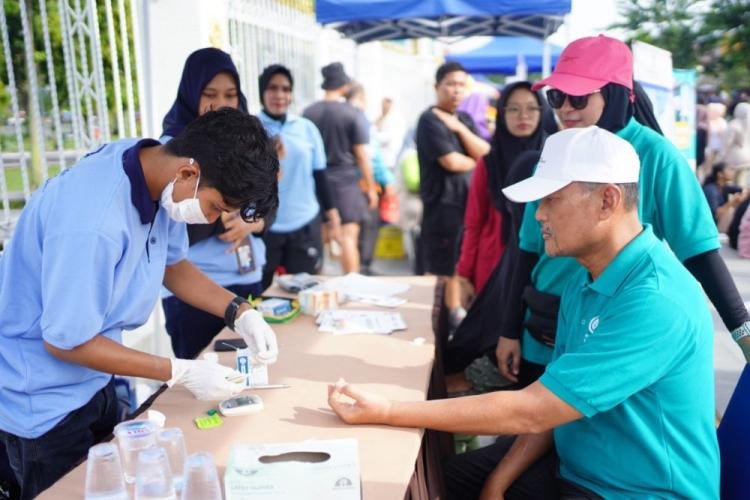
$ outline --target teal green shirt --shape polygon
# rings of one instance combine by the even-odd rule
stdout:
[[[655,236],[648,224],[641,234],[629,243],[593,282],[583,267],[569,279],[562,296],[554,356],[540,380],[545,387],[583,414],[584,418],[555,428],[554,436],[562,477],[592,490],[606,498],[669,497],[704,499],[719,498],[719,455],[714,424],[713,323],[700,286],[669,250]]]
[[[720,247],[717,229],[705,197],[694,174],[680,153],[668,140],[651,129],[640,124],[634,118],[616,134],[630,143],[638,154],[641,164],[639,183],[639,215],[642,222],[652,225],[654,234],[667,242],[680,261]],[[521,249],[539,254],[540,258],[532,273],[532,283],[538,290],[560,296],[569,276],[581,267],[574,259],[567,257],[549,257],[544,252],[544,245],[539,224],[534,217],[539,202],[526,204],[523,221],[519,233],[519,245]],[[552,357],[552,349],[534,339],[528,332],[524,330],[522,346],[523,358],[538,364],[547,364]]]

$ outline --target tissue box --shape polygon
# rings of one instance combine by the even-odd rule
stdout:
[[[325,499],[330,500],[361,500],[361,484],[358,457],[358,442],[354,439],[337,439],[333,440],[313,440],[295,443],[273,444],[239,444],[232,446],[224,477],[226,500],[250,500],[260,498],[271,500]]]
[[[338,292],[333,290],[325,290],[318,288],[311,288],[299,292],[299,301],[302,312],[306,314],[315,316],[324,310],[337,309],[339,304]]]

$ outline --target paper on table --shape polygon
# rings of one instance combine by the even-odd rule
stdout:
[[[396,330],[406,329],[406,324],[400,313],[392,312],[345,310],[330,310],[321,312],[316,319],[320,332],[331,333],[335,335],[354,334],[389,334]]]
[[[350,273],[344,276],[328,280],[321,286],[328,290],[336,290],[348,300],[362,302],[385,307],[395,307],[407,301],[402,298],[392,296],[405,292],[410,288],[409,284],[388,282],[369,277],[356,273]]]

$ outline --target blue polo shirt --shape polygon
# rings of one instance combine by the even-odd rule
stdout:
[[[248,273],[240,274],[238,260],[235,252],[227,253],[227,249],[233,244],[225,242],[216,237],[211,237],[200,241],[190,246],[188,250],[188,259],[215,282],[224,287],[235,285],[241,285],[257,283],[261,281],[263,267],[266,262],[266,246],[262,239],[251,234],[250,241],[255,261],[255,269]],[[168,296],[172,293],[164,288],[163,296]]]
[[[642,125],[632,118],[628,124],[616,134],[630,143],[637,152],[641,164],[639,182],[639,220],[652,225],[655,236],[666,241],[679,260],[683,262],[688,258],[719,248],[718,232],[706,199],[694,174],[681,154],[668,140],[651,129]],[[581,267],[576,260],[568,257],[550,257],[545,254],[540,226],[535,217],[538,202],[526,204],[522,225],[519,232],[519,245],[521,249],[539,254],[540,258],[532,273],[532,284],[540,291],[560,296],[568,278]],[[538,364],[547,364],[552,357],[552,349],[534,339],[526,330],[523,335],[522,350],[523,358]]]
[[[646,225],[643,231],[625,247],[594,281],[583,267],[571,276],[562,295],[554,356],[540,380],[545,387],[583,414],[584,418],[555,428],[554,435],[562,476],[607,498],[675,497],[700,499],[719,498],[719,457],[714,420],[713,323],[700,286],[669,250],[655,236],[650,226]]]
[[[282,175],[279,181],[279,205],[274,223],[270,230],[274,232],[285,233],[298,230],[310,223],[320,213],[320,206],[317,199],[313,172],[326,169],[326,153],[320,133],[314,123],[303,117],[289,114],[284,122],[273,119],[261,111],[258,116],[270,137],[280,136],[285,148],[285,157],[280,162]]]
[[[157,141],[129,139],[108,144],[48,181],[36,191],[22,212],[13,236],[0,261],[0,429],[23,438],[35,438],[50,430],[69,413],[87,403],[110,380],[111,375],[79,365],[58,360],[45,350],[44,341],[60,349],[72,349],[101,334],[120,343],[122,330],[139,327],[146,322],[156,302],[166,266],[184,259],[187,248],[185,225],[173,222],[150,196],[138,156],[139,148],[158,145]]]

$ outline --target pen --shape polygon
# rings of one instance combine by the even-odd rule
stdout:
[[[228,342],[223,342],[222,340],[221,344],[225,346],[229,347],[235,350],[241,350],[241,348],[232,344]]]

